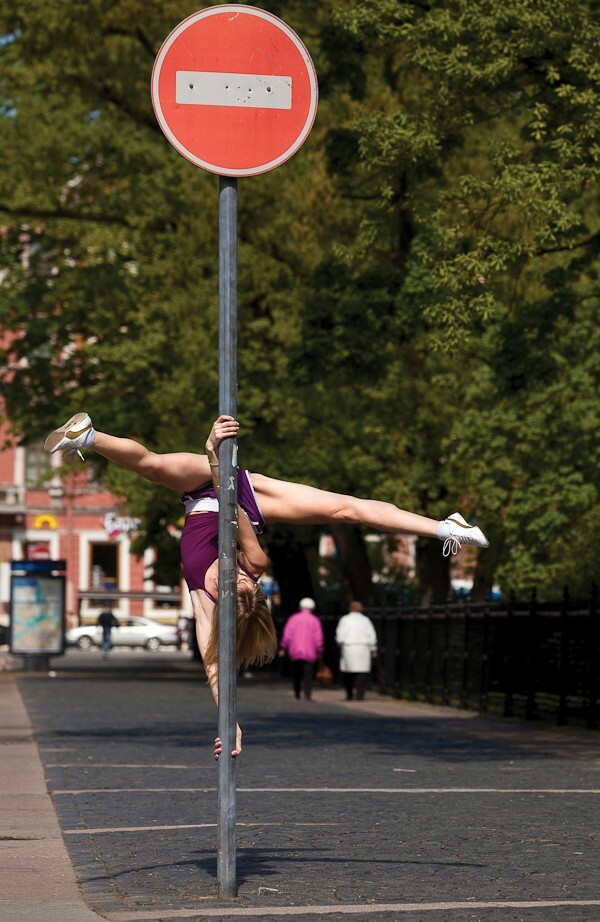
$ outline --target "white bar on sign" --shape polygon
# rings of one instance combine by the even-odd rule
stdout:
[[[291,109],[292,101],[292,78],[288,76],[277,76],[210,72],[176,71],[176,103],[184,105],[226,106],[235,107],[278,109]]]

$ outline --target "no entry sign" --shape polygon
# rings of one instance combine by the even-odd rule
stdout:
[[[316,73],[307,49],[296,34],[282,21],[266,11],[244,5],[220,5],[197,12],[180,23],[165,40],[155,61],[152,78],[152,100],[157,120],[170,143],[191,162],[211,172],[232,177],[256,175],[277,167],[295,153],[309,134],[316,115],[318,96]]]

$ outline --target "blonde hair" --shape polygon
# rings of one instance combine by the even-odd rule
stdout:
[[[237,586],[237,611],[236,656],[237,665],[262,665],[272,660],[277,652],[277,635],[265,594],[257,583]],[[215,605],[212,627],[204,659],[205,666],[216,664],[218,660],[218,624],[219,620],[218,605]]]

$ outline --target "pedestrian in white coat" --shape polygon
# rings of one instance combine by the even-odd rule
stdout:
[[[346,700],[352,700],[355,687],[357,700],[363,700],[371,670],[372,659],[377,656],[377,637],[372,621],[363,613],[364,607],[359,601],[352,601],[349,607],[349,612],[340,619],[336,631],[336,641],[341,649],[340,668],[346,693]]]

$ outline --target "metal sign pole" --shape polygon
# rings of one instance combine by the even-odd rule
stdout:
[[[219,176],[219,288],[220,310],[219,355],[219,414],[236,416],[237,356],[237,177],[258,175],[276,168],[292,156],[305,141],[314,123],[319,99],[316,71],[307,49],[293,30],[272,13],[239,4],[217,4],[187,17],[170,32],[157,54],[152,73],[152,103],[160,128],[176,150],[192,163]],[[236,713],[236,592],[237,483],[233,473],[237,466],[237,443],[229,438],[220,445],[219,568],[219,734],[223,747],[219,765],[219,822],[218,877],[219,895],[225,897],[236,896],[235,848],[236,804],[235,761],[230,754],[235,747]],[[218,46],[218,68],[191,70],[186,68],[208,66],[213,57]]]
[[[218,774],[218,848],[217,869],[219,897],[224,898],[236,896],[236,764],[230,753],[235,749],[237,714],[236,615],[237,484],[237,440],[225,438],[219,447],[219,537],[218,541],[219,579],[219,638],[218,642],[219,674],[218,686],[219,696],[218,733],[223,745]],[[236,417],[237,412],[237,179],[220,176],[219,181],[219,413]]]

